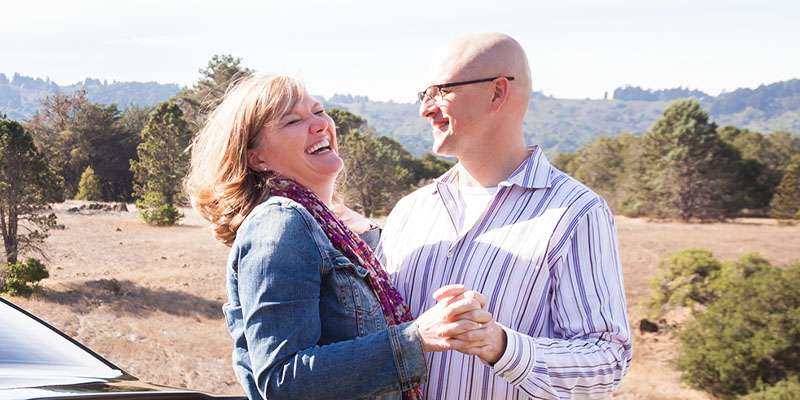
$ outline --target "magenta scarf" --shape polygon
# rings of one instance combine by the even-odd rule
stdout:
[[[371,248],[357,235],[353,232],[310,190],[290,179],[281,177],[275,177],[269,181],[270,195],[277,195],[289,198],[304,206],[322,228],[333,245],[352,261],[357,263],[369,271],[368,280],[369,285],[381,304],[385,320],[389,326],[396,325],[413,320],[409,307],[397,290],[393,287],[385,270],[375,256]],[[417,385],[403,393],[403,400],[413,400],[422,399],[420,387]]]

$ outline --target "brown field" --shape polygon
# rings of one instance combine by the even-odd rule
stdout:
[[[126,213],[104,212],[73,214],[65,211],[78,202],[69,202],[55,206],[60,221],[67,229],[52,232],[48,241],[50,278],[42,282],[42,291],[30,299],[14,298],[14,302],[31,311],[96,351],[132,374],[149,382],[186,387],[223,394],[242,393],[230,366],[230,342],[221,312],[221,306],[225,300],[224,268],[228,248],[214,241],[207,226],[189,209],[184,210],[187,216],[181,226],[166,228],[149,227],[140,222],[135,211]],[[800,259],[800,226],[779,226],[772,220],[743,220],[732,223],[699,224],[657,223],[621,217],[617,219],[631,322],[635,335],[634,362],[631,370],[614,398],[623,399],[710,399],[704,393],[689,389],[679,382],[679,373],[669,364],[676,347],[668,335],[639,334],[637,304],[648,292],[648,282],[663,254],[686,247],[707,248],[722,258],[733,258],[749,252],[759,252],[777,265]]]

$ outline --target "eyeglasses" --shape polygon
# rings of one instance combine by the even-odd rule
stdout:
[[[447,83],[429,86],[426,90],[417,93],[419,101],[424,103],[428,99],[433,99],[437,101],[441,101],[444,95],[445,95],[449,92],[442,90],[444,89],[459,86],[493,81],[503,76],[496,76],[496,77],[472,80]],[[505,76],[506,80],[513,81],[515,77],[509,76]]]

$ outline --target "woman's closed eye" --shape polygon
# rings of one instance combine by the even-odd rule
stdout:
[[[313,113],[316,115],[321,115],[325,114],[325,110],[324,109],[320,109],[322,110],[316,111]]]

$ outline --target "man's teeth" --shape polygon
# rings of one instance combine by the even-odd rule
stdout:
[[[311,154],[321,149],[326,147],[330,147],[330,142],[326,139],[306,149],[306,154]]]

